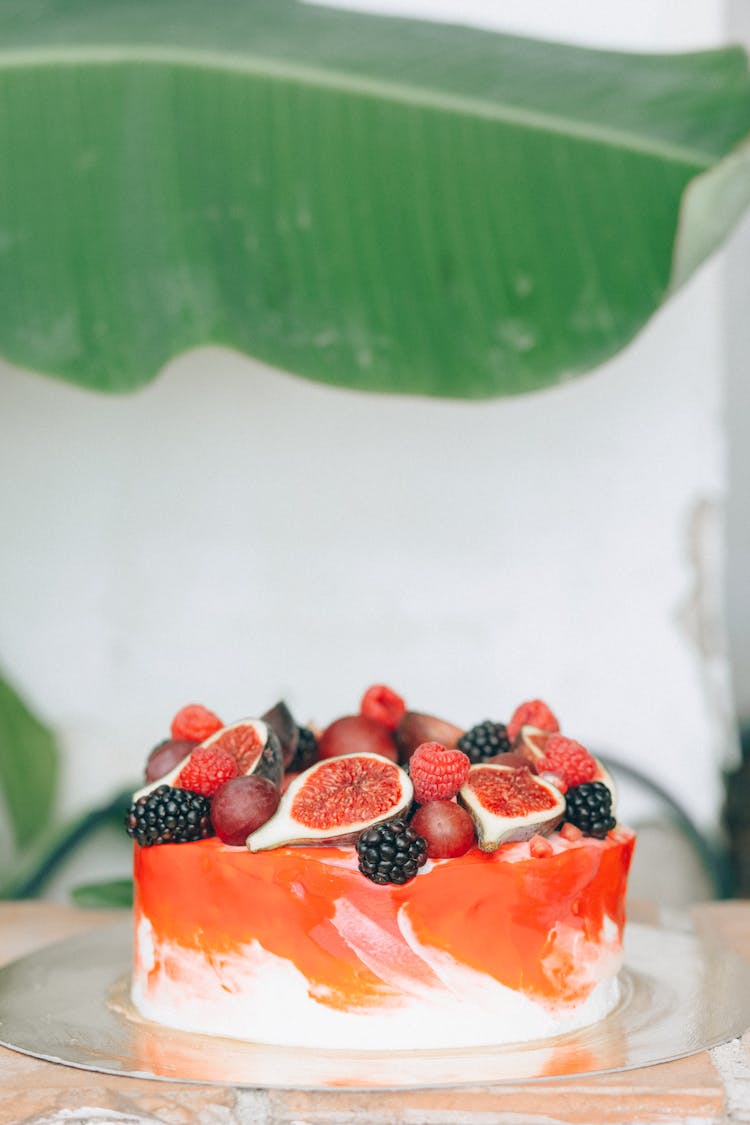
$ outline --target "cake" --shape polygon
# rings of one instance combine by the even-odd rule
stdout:
[[[560,734],[554,714],[537,700],[520,706],[507,724],[486,721],[466,731],[430,716],[408,711],[391,690],[378,685],[365,694],[360,714],[337,720],[322,732],[296,726],[283,703],[261,718],[223,726],[212,713],[193,705],[177,714],[170,738],[152,751],[145,787],[136,794],[125,823],[134,839],[135,937],[131,1000],[143,1017],[172,1028],[264,1043],[321,1049],[390,1050],[476,1047],[547,1038],[600,1021],[617,1005],[627,877],[635,836],[613,818],[614,787],[602,764],[578,743]]]

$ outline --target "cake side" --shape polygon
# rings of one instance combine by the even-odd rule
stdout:
[[[361,878],[354,849],[286,847],[256,854],[223,845],[214,838],[190,844],[135,849],[135,950],[132,999],[144,1016],[173,1027],[270,1043],[321,1048],[420,1049],[485,1045],[547,1037],[603,1019],[616,1003],[627,875],[635,837],[619,828],[600,841],[587,836],[571,842],[556,834],[548,857],[534,858],[528,842],[511,843],[487,854],[476,847],[454,859],[429,861],[406,886],[378,886]]]

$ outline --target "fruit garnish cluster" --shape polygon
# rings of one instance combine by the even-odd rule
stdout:
[[[531,857],[542,859],[556,854],[555,837],[571,843],[587,835],[603,840],[614,827],[615,785],[600,761],[580,743],[562,734],[555,714],[541,699],[522,702],[506,723],[487,719],[466,730],[435,716],[411,710],[393,689],[379,683],[366,690],[357,713],[338,718],[322,729],[299,725],[283,701],[259,717],[227,724],[201,704],[186,705],[173,717],[169,737],[154,747],[147,760],[144,786],[136,792],[125,819],[127,833],[141,846],[183,843],[216,836],[225,844],[256,852],[284,846],[325,845],[356,848],[360,872],[377,884],[403,884],[414,878],[427,861],[459,857],[474,847],[490,853],[505,844],[528,840]]]

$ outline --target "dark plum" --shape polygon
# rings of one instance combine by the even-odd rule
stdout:
[[[267,822],[277,809],[280,797],[279,790],[268,778],[255,774],[235,778],[227,782],[216,792],[211,802],[211,821],[217,835],[224,843],[235,846],[244,846],[248,835]]]
[[[431,859],[456,857],[462,855],[470,849],[475,841],[475,831],[472,817],[464,808],[450,800],[436,800],[427,803],[419,808],[410,821],[410,827],[427,840],[427,856]]]
[[[285,768],[289,766],[295,755],[299,739],[299,728],[283,699],[260,717],[272,728],[278,739],[281,747],[283,764]]]
[[[319,741],[318,759],[326,759],[352,753],[374,753],[387,758],[395,763],[398,759],[398,752],[390,732],[382,723],[362,715],[343,716],[331,723],[323,733]]]
[[[175,768],[181,761],[187,757],[198,743],[194,741],[170,738],[163,741],[153,748],[147,760],[145,775],[146,782],[151,783],[164,776]]]
[[[400,720],[394,732],[394,736],[402,764],[407,764],[418,746],[426,742],[438,742],[447,749],[454,749],[464,732],[461,728],[429,714],[411,711],[407,711]]]

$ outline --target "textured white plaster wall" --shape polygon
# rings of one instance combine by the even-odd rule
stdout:
[[[283,693],[303,718],[327,719],[354,706],[367,682],[383,679],[402,689],[413,705],[470,724],[537,693],[547,698],[581,739],[612,748],[660,775],[704,822],[712,819],[719,796],[717,770],[723,739],[703,644],[712,575],[695,567],[696,550],[711,564],[718,527],[714,507],[723,489],[717,274],[713,266],[671,303],[630,350],[593,376],[540,394],[479,405],[393,399],[336,391],[274,373],[228,353],[203,351],[180,359],[147,390],[128,398],[99,398],[27,373],[3,372],[0,523],[11,531],[0,557],[4,604],[0,629],[1,660],[63,737],[70,752],[69,802],[91,796],[140,767],[142,751],[159,738],[173,709],[196,696],[229,718],[264,709]]]
[[[692,50],[717,44],[724,38],[726,23],[726,2],[740,4],[745,0],[628,0],[627,4],[619,0],[577,0],[573,3],[561,3],[556,0],[413,0],[302,0],[323,6],[382,13],[389,15],[439,20],[488,28],[511,33],[614,49],[650,50]]]
[[[301,719],[327,720],[354,707],[368,682],[384,679],[403,691],[411,705],[466,723],[506,715],[518,700],[541,694],[557,709],[570,733],[632,761],[665,783],[705,827],[715,825],[721,800],[720,768],[733,746],[719,606],[725,458],[723,382],[726,351],[725,274],[721,257],[700,272],[628,350],[595,374],[541,394],[480,405],[380,398],[317,387],[218,350],[195,353],[176,360],[151,387],[129,398],[100,398],[35,375],[5,368],[0,371],[0,590],[0,664],[58,732],[67,750],[64,805],[77,808],[133,777],[177,706],[197,698],[231,719],[286,697]],[[616,23],[595,4],[454,3],[449,8],[463,19],[540,35],[635,48],[682,49],[721,41],[724,5],[706,0],[619,5]],[[449,5],[412,0],[409,11],[445,15]]]
[[[726,254],[725,319],[726,354],[728,367],[727,414],[729,449],[729,489],[727,517],[727,607],[734,685],[738,710],[744,721],[750,725],[750,320],[750,215],[734,235]],[[740,42],[750,51],[750,4],[745,0],[729,0],[729,33],[733,41]]]

